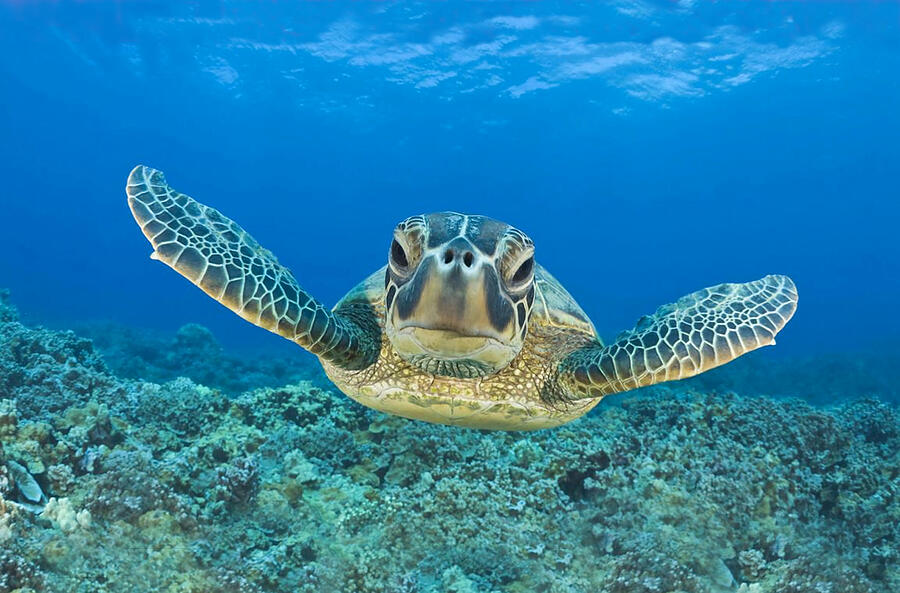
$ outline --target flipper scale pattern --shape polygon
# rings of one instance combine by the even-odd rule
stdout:
[[[756,281],[740,284],[723,284],[701,290],[681,298],[675,303],[662,306],[653,315],[642,317],[633,329],[622,333],[610,345],[593,344],[574,351],[561,362],[558,369],[559,387],[555,392],[571,399],[579,399],[599,397],[661,382],[690,377],[728,362],[759,347],[774,344],[775,336],[795,313],[798,297],[797,289],[789,277],[781,275],[770,275]]]
[[[154,249],[153,257],[168,265],[212,297],[248,321],[293,341],[315,354],[347,368],[360,368],[374,361],[380,347],[380,331],[374,318],[368,319],[364,311],[351,318],[335,315],[300,287],[291,272],[279,263],[276,257],[236,223],[218,212],[169,187],[162,172],[139,165],[129,175],[126,191],[132,214]]]

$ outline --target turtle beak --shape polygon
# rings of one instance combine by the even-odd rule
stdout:
[[[500,290],[498,278],[493,266],[464,238],[458,237],[421,263],[414,278],[398,293],[392,321],[395,329],[401,331],[411,328],[426,331],[418,332],[424,337],[433,337],[427,341],[448,339],[462,350],[479,342],[471,338],[489,338],[502,341],[512,340],[515,335],[514,308]],[[451,343],[440,342],[444,348]]]
[[[526,343],[526,320],[532,292],[521,294],[522,283],[507,277],[507,260],[531,246],[530,239],[507,225],[484,217],[463,215],[456,213],[438,213],[422,217],[414,217],[398,225],[385,274],[385,307],[384,332],[394,352],[405,361],[429,374],[469,378],[494,373],[507,366],[522,350]]]
[[[411,279],[399,289],[386,327],[395,350],[406,359],[430,371],[444,374],[463,372],[473,375],[493,372],[506,365],[518,351],[520,345],[517,340],[513,306],[501,289],[493,262],[485,258],[464,238],[459,237],[424,257]]]

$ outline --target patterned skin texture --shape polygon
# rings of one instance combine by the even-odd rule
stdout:
[[[528,430],[555,427],[580,416],[600,402],[597,398],[572,401],[543,397],[554,381],[556,364],[563,356],[585,346],[601,344],[594,329],[584,313],[571,297],[546,270],[536,264],[534,284],[536,295],[524,343],[518,355],[505,367],[495,373],[483,377],[465,378],[436,375],[405,361],[385,338],[380,356],[374,364],[359,370],[347,370],[327,362],[322,363],[327,375],[346,394],[362,404],[391,414],[438,423],[475,428],[511,430]],[[350,292],[335,308],[340,312],[346,307],[368,302],[379,319],[385,316],[383,270],[379,270]]]
[[[469,378],[495,373],[510,363],[520,350],[524,341],[535,296],[533,283],[534,249],[532,241],[525,234],[505,223],[479,215],[467,215],[454,212],[440,212],[411,217],[401,222],[395,229],[386,270],[384,299],[388,313],[384,322],[385,333],[395,349],[404,359],[431,373]],[[427,349],[422,342],[421,329],[446,332],[437,338],[426,335]],[[459,335],[481,337],[466,341],[462,345],[453,342]]]
[[[539,265],[535,272],[537,295],[526,339],[519,355],[504,370],[475,380],[436,376],[407,363],[395,353],[386,339],[376,364],[358,371],[347,371],[325,363],[326,373],[342,390],[360,403],[386,412],[432,422],[487,429],[530,430],[557,426],[583,415],[607,395],[665,381],[686,378],[728,362],[749,351],[774,343],[774,337],[796,310],[797,290],[787,276],[770,276],[745,284],[724,284],[702,290],[659,308],[654,315],[643,317],[634,329],[623,333],[612,344],[604,346],[580,308],[562,286]],[[385,315],[380,285],[383,272],[379,271],[345,297],[337,308],[369,301],[377,317]]]
[[[593,345],[577,350],[565,358],[559,366],[558,378],[563,393],[568,392],[571,397],[599,397],[665,381],[687,378],[721,365],[760,347],[774,344],[775,335],[783,328],[796,310],[798,295],[795,285],[786,275],[770,275],[756,281],[740,284],[722,284],[687,295],[676,302],[659,308],[653,315],[642,318],[635,328],[620,335],[613,344],[603,347]]]
[[[604,346],[586,315],[563,287],[539,265],[534,266],[534,300],[521,350],[506,367],[486,376],[467,378],[436,375],[413,365],[399,356],[383,332],[386,310],[385,267],[356,287],[330,312],[300,287],[290,272],[241,228],[215,210],[169,188],[161,172],[138,166],[128,178],[127,196],[133,215],[154,249],[154,255],[243,318],[291,340],[318,356],[327,374],[343,392],[366,406],[410,418],[474,428],[525,430],[557,426],[581,416],[609,394],[661,382],[689,377],[726,363],[751,350],[771,344],[797,308],[797,289],[788,277],[775,275],[744,284],[723,284],[693,293],[641,319],[635,328],[620,335],[613,343]]]
[[[381,331],[370,310],[358,306],[335,315],[300,287],[290,271],[279,263],[274,255],[262,247],[238,225],[218,212],[169,187],[162,172],[138,165],[129,176],[126,191],[132,214],[154,249],[153,257],[165,263],[224,305],[249,322],[285,337],[324,359],[349,368],[359,368],[372,364],[380,349]]]

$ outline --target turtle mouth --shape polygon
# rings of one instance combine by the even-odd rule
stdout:
[[[433,328],[418,326],[407,326],[397,331],[391,338],[395,351],[412,364],[430,373],[449,376],[466,377],[482,376],[495,372],[506,365],[516,353],[515,349],[509,344],[490,335],[464,334],[454,330]]]
[[[494,344],[501,343],[494,336],[476,333],[461,333],[455,330],[411,325],[400,329],[397,333],[398,338],[407,338],[419,346],[424,354],[443,359],[455,359],[473,356]]]

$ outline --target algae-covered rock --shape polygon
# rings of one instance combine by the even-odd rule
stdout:
[[[45,506],[41,515],[52,521],[63,533],[70,533],[80,528],[88,528],[91,523],[91,516],[89,511],[85,510],[76,511],[72,506],[68,498],[51,498]]]
[[[0,593],[23,587],[41,591],[287,592],[430,593],[652,593],[789,592],[891,593],[900,590],[900,423],[896,407],[873,397],[824,408],[793,400],[711,394],[694,381],[648,389],[601,405],[587,417],[558,429],[528,433],[487,432],[432,425],[380,414],[352,402],[305,369],[272,376],[293,378],[291,384],[253,383],[272,366],[245,360],[238,366],[204,329],[189,326],[173,338],[115,337],[119,355],[131,357],[130,369],[149,373],[126,378],[113,373],[90,342],[68,333],[29,328],[9,319],[0,330]],[[159,352],[159,344],[198,359],[178,366]],[[205,385],[198,378],[219,375],[219,385]],[[171,375],[186,369],[194,379]],[[31,503],[51,497],[43,509]]]
[[[121,391],[117,381],[108,374],[108,369],[89,340],[77,336],[72,332],[60,332],[39,328],[28,328],[17,322],[0,323],[0,394],[15,399],[18,415],[32,420],[43,419],[74,404],[82,404],[92,399],[108,397],[112,398]]]
[[[235,396],[250,389],[267,386],[274,387],[308,378],[313,371],[308,359],[299,352],[295,355],[261,355],[251,352],[238,355],[226,351],[207,328],[197,324],[188,324],[178,329],[173,336],[151,330],[131,328],[110,323],[81,325],[77,329],[78,333],[91,339],[117,377],[142,380],[162,384],[181,377]]]
[[[15,486],[15,484],[10,471],[5,465],[0,465],[0,502],[11,497]]]
[[[0,438],[7,439],[13,435],[17,426],[17,420],[16,401],[13,399],[0,399]]]
[[[0,289],[0,323],[14,322],[18,320],[18,312],[11,302],[10,293],[8,289]]]
[[[243,457],[231,461],[227,464],[217,468],[216,475],[216,484],[214,490],[214,495],[217,500],[227,503],[246,504],[254,498],[259,488],[259,481],[258,466],[256,460],[251,457]]]
[[[65,494],[72,490],[75,486],[76,478],[71,467],[64,464],[55,464],[47,468],[46,478],[49,490],[52,494],[59,495]]]
[[[43,590],[43,580],[37,566],[11,549],[0,547],[0,593],[16,593],[28,591],[38,591]]]

